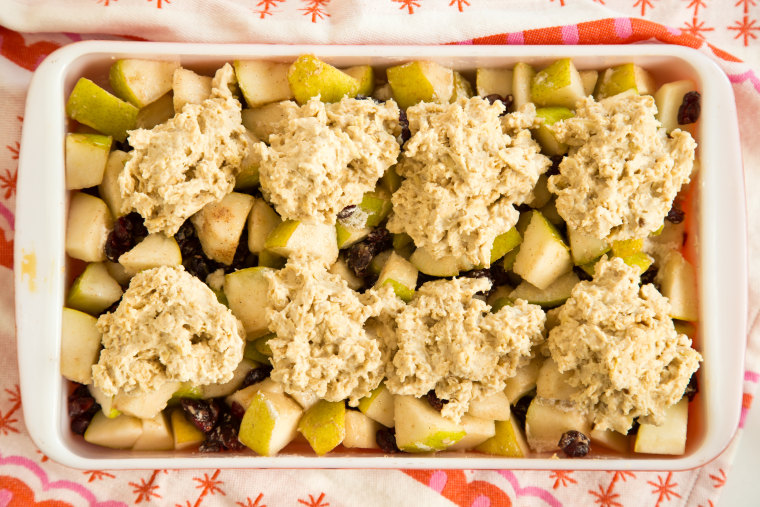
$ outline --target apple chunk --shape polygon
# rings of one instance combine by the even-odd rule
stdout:
[[[131,448],[142,434],[142,423],[140,419],[126,415],[121,415],[115,418],[109,418],[104,415],[102,411],[98,411],[91,421],[84,434],[84,440],[90,443],[105,447],[116,449],[127,449]]]
[[[210,258],[227,265],[232,264],[243,229],[254,201],[251,195],[233,192],[224,197],[221,201],[209,203],[190,218],[195,228],[204,253]]]
[[[112,217],[107,205],[102,199],[88,194],[76,192],[71,197],[66,232],[66,253],[71,257],[88,262],[96,262],[105,261],[105,244],[113,223]]]
[[[233,64],[238,82],[248,107],[256,107],[273,102],[294,98],[288,80],[288,74],[289,64],[268,61],[252,60],[245,61],[237,60]]]
[[[69,117],[102,133],[110,136],[119,141],[126,140],[127,131],[135,128],[138,111],[137,107],[114,96],[87,78],[80,78],[69,96],[66,105],[66,112]]]
[[[122,289],[118,282],[111,276],[104,263],[90,263],[72,285],[69,291],[67,299],[67,305],[72,308],[96,315],[102,312],[122,297]]]
[[[63,308],[60,363],[61,375],[70,380],[83,384],[90,384],[92,377],[91,370],[93,365],[98,361],[101,343],[101,334],[96,327],[97,319],[83,312],[68,308]]]
[[[179,68],[174,71],[172,84],[173,94],[173,106],[175,112],[181,112],[185,104],[190,103],[195,104],[200,103],[210,96],[212,87],[212,78],[208,76],[201,76],[188,69]]]
[[[102,181],[112,142],[112,137],[95,134],[84,134],[70,133],[66,135],[65,148],[66,189],[81,189],[99,185]]]
[[[130,250],[119,257],[118,261],[125,269],[128,274],[135,274],[141,271],[161,266],[176,266],[182,263],[181,251],[174,237],[168,237],[161,233],[148,234],[148,236]]]
[[[172,90],[172,81],[174,72],[179,66],[179,61],[159,61],[135,59],[119,59],[111,66],[109,77],[111,86],[119,97],[128,101],[139,108],[143,107],[153,102]]]
[[[224,292],[228,300],[230,310],[243,324],[245,330],[249,337],[254,338],[268,333],[266,316],[267,298],[269,284],[265,276],[266,273],[274,272],[271,268],[261,267],[252,267],[230,273],[225,276],[224,287]]]
[[[122,171],[125,164],[130,159],[130,154],[119,150],[114,150],[109,154],[102,180],[98,188],[100,195],[107,205],[111,212],[112,216],[117,218],[123,215],[122,206],[124,199],[121,194],[118,182],[118,176]]]
[[[688,400],[684,398],[666,410],[665,421],[659,427],[651,424],[641,424],[634,445],[634,451],[638,453],[677,455],[684,454],[687,434],[688,410]]]

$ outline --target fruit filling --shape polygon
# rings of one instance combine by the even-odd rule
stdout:
[[[73,383],[67,405],[71,431],[94,445],[145,452],[170,450],[194,452],[344,454],[360,448],[376,453],[463,452],[521,458],[557,455],[573,458],[685,453],[690,402],[696,397],[701,356],[692,346],[698,331],[697,278],[688,241],[694,221],[689,182],[694,179],[700,95],[690,80],[661,83],[645,69],[630,63],[603,69],[579,69],[567,58],[537,70],[527,63],[462,72],[433,62],[413,61],[381,69],[365,65],[340,69],[310,54],[290,62],[234,61],[206,77],[173,61],[116,60],[106,87],[82,77],[72,90],[65,108],[72,121],[66,140],[66,183],[71,195],[66,234],[66,255],[84,263],[68,292],[62,317],[61,374]]]

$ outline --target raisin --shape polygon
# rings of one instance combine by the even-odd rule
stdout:
[[[588,455],[590,448],[590,441],[588,437],[579,431],[574,430],[570,430],[564,433],[563,433],[558,443],[558,445],[568,457],[582,457]]]
[[[391,247],[393,238],[390,232],[384,227],[377,227],[372,230],[364,241],[371,245],[374,250],[374,255]]]
[[[85,432],[93,416],[89,416],[86,414],[82,414],[71,419],[70,428],[72,432],[78,435],[83,435]]]
[[[548,178],[548,176],[555,175],[560,173],[559,166],[562,161],[564,157],[561,155],[554,155],[550,157],[552,164],[545,174]]]
[[[652,265],[645,272],[641,274],[640,279],[642,285],[649,284],[653,284],[658,273],[658,269]]]
[[[242,387],[247,387],[254,384],[264,380],[269,377],[272,370],[271,366],[264,365],[259,367],[252,369],[247,373],[242,383]]]
[[[180,248],[181,252],[183,258],[198,254],[202,254],[202,248],[198,239],[196,231],[191,221],[187,219],[182,225],[174,236]]]
[[[143,218],[137,213],[133,212],[119,218],[115,223],[114,227],[107,237],[105,248],[106,257],[113,262],[118,262],[118,258],[123,254],[130,250],[138,243],[147,236],[148,232],[144,225]]]
[[[232,263],[224,269],[226,273],[255,266],[257,265],[257,257],[248,250],[248,235],[247,230],[244,229],[241,235]]]
[[[473,269],[459,274],[460,277],[475,278],[487,278],[492,280],[492,274],[490,269],[483,268],[485,269]]]
[[[689,382],[685,389],[683,396],[687,397],[689,402],[693,401],[694,398],[699,391],[699,387],[697,378],[696,374],[692,374]]]
[[[682,210],[674,203],[665,218],[665,219],[674,224],[678,224],[684,221],[685,216],[685,212]]]
[[[491,104],[494,104],[497,100],[503,103],[505,109],[500,116],[507,114],[511,110],[513,101],[513,95],[509,94],[505,96],[502,96],[498,94],[490,94],[483,97],[486,100]]]
[[[220,452],[223,447],[221,441],[215,438],[210,438],[202,442],[198,449],[200,453],[205,453]]]
[[[90,393],[87,387],[83,385],[79,385],[67,398],[67,403],[68,415],[73,418],[90,413],[90,419],[98,407],[94,399]]]
[[[214,261],[209,259],[203,255],[197,254],[189,257],[183,257],[183,265],[187,272],[198,278],[205,283],[205,281],[209,274],[217,270],[219,265]]]
[[[343,220],[350,217],[356,211],[357,207],[357,205],[349,205],[344,208],[337,214],[337,218],[341,220]]]
[[[376,442],[382,451],[389,453],[396,453],[401,452],[397,446],[396,441],[394,428],[382,428],[376,432]]]
[[[209,401],[189,398],[182,398],[180,402],[186,416],[197,428],[207,434],[212,431],[219,417],[220,409],[218,403],[214,400]]]
[[[114,140],[113,144],[113,148],[116,150],[124,151],[125,152],[129,152],[133,150],[132,146],[128,144],[127,140],[122,141]]]
[[[401,133],[402,145],[411,138],[411,131],[410,133],[408,118],[406,114],[405,110],[401,109],[399,112],[399,125],[401,128]]]
[[[496,289],[499,286],[506,285],[510,283],[508,273],[504,269],[502,262],[498,262],[491,265],[490,272],[490,278],[492,279],[493,283],[492,291]]]
[[[631,426],[627,432],[626,434],[630,436],[635,434],[638,433],[640,426],[640,422],[639,424],[638,418],[634,418]]]
[[[432,408],[439,412],[442,410],[443,406],[449,402],[449,400],[439,399],[434,390],[430,390],[425,396],[428,403]]]
[[[245,409],[237,402],[232,402],[230,409],[232,415],[238,419],[242,419],[243,418],[245,413]]]
[[[701,96],[699,92],[695,91],[691,91],[684,95],[682,103],[679,108],[677,118],[679,125],[695,123],[699,118],[701,110]]]
[[[346,260],[349,267],[360,277],[364,277],[368,276],[367,269],[374,256],[392,246],[392,236],[386,228],[382,227],[377,227],[371,231],[365,240],[355,244],[348,248],[346,256]]]
[[[521,427],[525,427],[525,420],[528,408],[534,397],[533,393],[522,396],[512,408],[512,413],[517,421]]]

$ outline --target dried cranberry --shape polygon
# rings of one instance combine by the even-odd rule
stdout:
[[[653,284],[658,273],[658,269],[652,265],[645,272],[641,274],[640,279],[642,285],[649,284]]]
[[[202,249],[194,226],[190,220],[186,220],[182,225],[174,236],[180,248],[183,258],[195,255],[201,253],[202,255]]]
[[[214,427],[219,417],[220,409],[218,403],[214,400],[209,401],[189,398],[182,398],[180,401],[182,407],[188,420],[194,424],[197,428],[205,433],[209,433]]]
[[[696,373],[692,375],[689,382],[684,391],[684,396],[687,397],[689,402],[693,401],[694,398],[699,391],[699,387]]]
[[[449,400],[439,399],[434,390],[430,390],[425,396],[428,403],[433,409],[439,412],[442,410],[443,406],[449,402]]]
[[[382,428],[376,432],[376,442],[382,451],[389,453],[396,453],[401,452],[396,443],[395,432],[395,428]]]
[[[509,282],[508,273],[504,269],[502,262],[498,262],[491,265],[490,272],[491,272],[490,277],[493,281],[493,285],[492,290],[499,286],[508,284]]]
[[[183,257],[183,265],[188,272],[205,282],[207,276],[218,268],[219,264],[201,254],[197,254],[189,257]]]
[[[401,130],[402,145],[411,138],[411,131],[410,133],[408,118],[405,110],[401,109],[399,112],[399,123]]]
[[[529,394],[522,397],[513,405],[512,409],[512,413],[518,423],[523,427],[525,426],[525,420],[528,408],[534,397],[533,394]]]
[[[699,92],[695,91],[691,91],[684,95],[682,103],[679,108],[677,118],[679,125],[695,123],[699,118],[701,110],[701,96]]]
[[[496,101],[501,101],[504,106],[505,110],[501,115],[505,115],[511,110],[513,102],[513,95],[509,94],[505,96],[502,96],[498,94],[489,94],[483,98],[493,105]]]
[[[206,453],[220,452],[223,448],[221,441],[215,438],[214,439],[208,438],[199,446],[199,452]]]
[[[147,236],[148,232],[144,225],[143,219],[137,212],[133,212],[118,218],[106,241],[105,248],[106,257],[113,262],[118,262],[118,258],[123,254],[130,250],[138,243]]]
[[[89,413],[91,418],[93,413],[97,410],[97,405],[94,399],[90,393],[87,387],[83,385],[79,385],[67,398],[67,408],[69,417],[73,418],[85,414]]]
[[[685,212],[682,210],[674,203],[665,218],[665,219],[674,224],[678,224],[684,221],[685,216]]]
[[[588,437],[579,431],[574,430],[570,430],[564,433],[563,433],[558,443],[558,445],[568,457],[582,457],[588,455],[590,448],[590,441]]]
[[[349,205],[344,208],[337,214],[337,218],[342,220],[343,219],[349,218],[356,210],[357,209],[357,205]]]
[[[219,423],[215,429],[215,434],[221,442],[224,447],[229,450],[241,450],[244,446],[238,439],[238,429],[241,421],[229,412],[225,412],[220,419]]]
[[[230,409],[231,414],[238,419],[242,419],[243,418],[245,413],[245,409],[237,402],[232,402]]]
[[[93,416],[86,414],[82,414],[71,419],[70,426],[71,431],[75,434],[80,435],[84,434]]]
[[[250,370],[246,375],[242,383],[242,387],[247,387],[256,383],[260,382],[264,380],[270,376],[272,370],[271,366],[264,365]]]

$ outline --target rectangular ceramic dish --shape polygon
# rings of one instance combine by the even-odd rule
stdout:
[[[745,196],[734,98],[728,79],[709,58],[692,49],[661,45],[598,46],[450,46],[424,47],[226,45],[90,41],[73,44],[55,52],[36,70],[28,94],[20,158],[15,245],[16,317],[21,388],[26,426],[34,441],[47,456],[63,464],[86,469],[223,467],[228,468],[276,467],[281,468],[485,468],[625,470],[685,469],[699,466],[715,458],[725,447],[737,428],[741,405],[743,361],[746,332],[747,281]],[[302,53],[312,53],[339,67],[368,63],[378,68],[424,58],[466,72],[482,66],[510,66],[521,60],[540,66],[562,57],[572,57],[578,69],[601,68],[632,61],[653,73],[659,82],[688,78],[694,80],[702,94],[702,115],[697,134],[701,169],[695,181],[698,211],[696,237],[700,308],[698,348],[704,357],[699,376],[700,394],[691,406],[686,455],[674,457],[638,455],[627,458],[561,460],[545,458],[511,459],[472,453],[442,453],[438,455],[388,455],[339,451],[317,458],[308,447],[291,446],[277,457],[260,457],[253,454],[143,453],[107,449],[88,444],[70,432],[66,406],[66,384],[59,371],[61,316],[67,280],[64,238],[68,198],[64,183],[64,136],[68,125],[63,105],[76,80],[82,76],[107,83],[107,70],[116,58],[180,59],[184,66],[207,73],[234,59],[266,59],[290,62]]]

